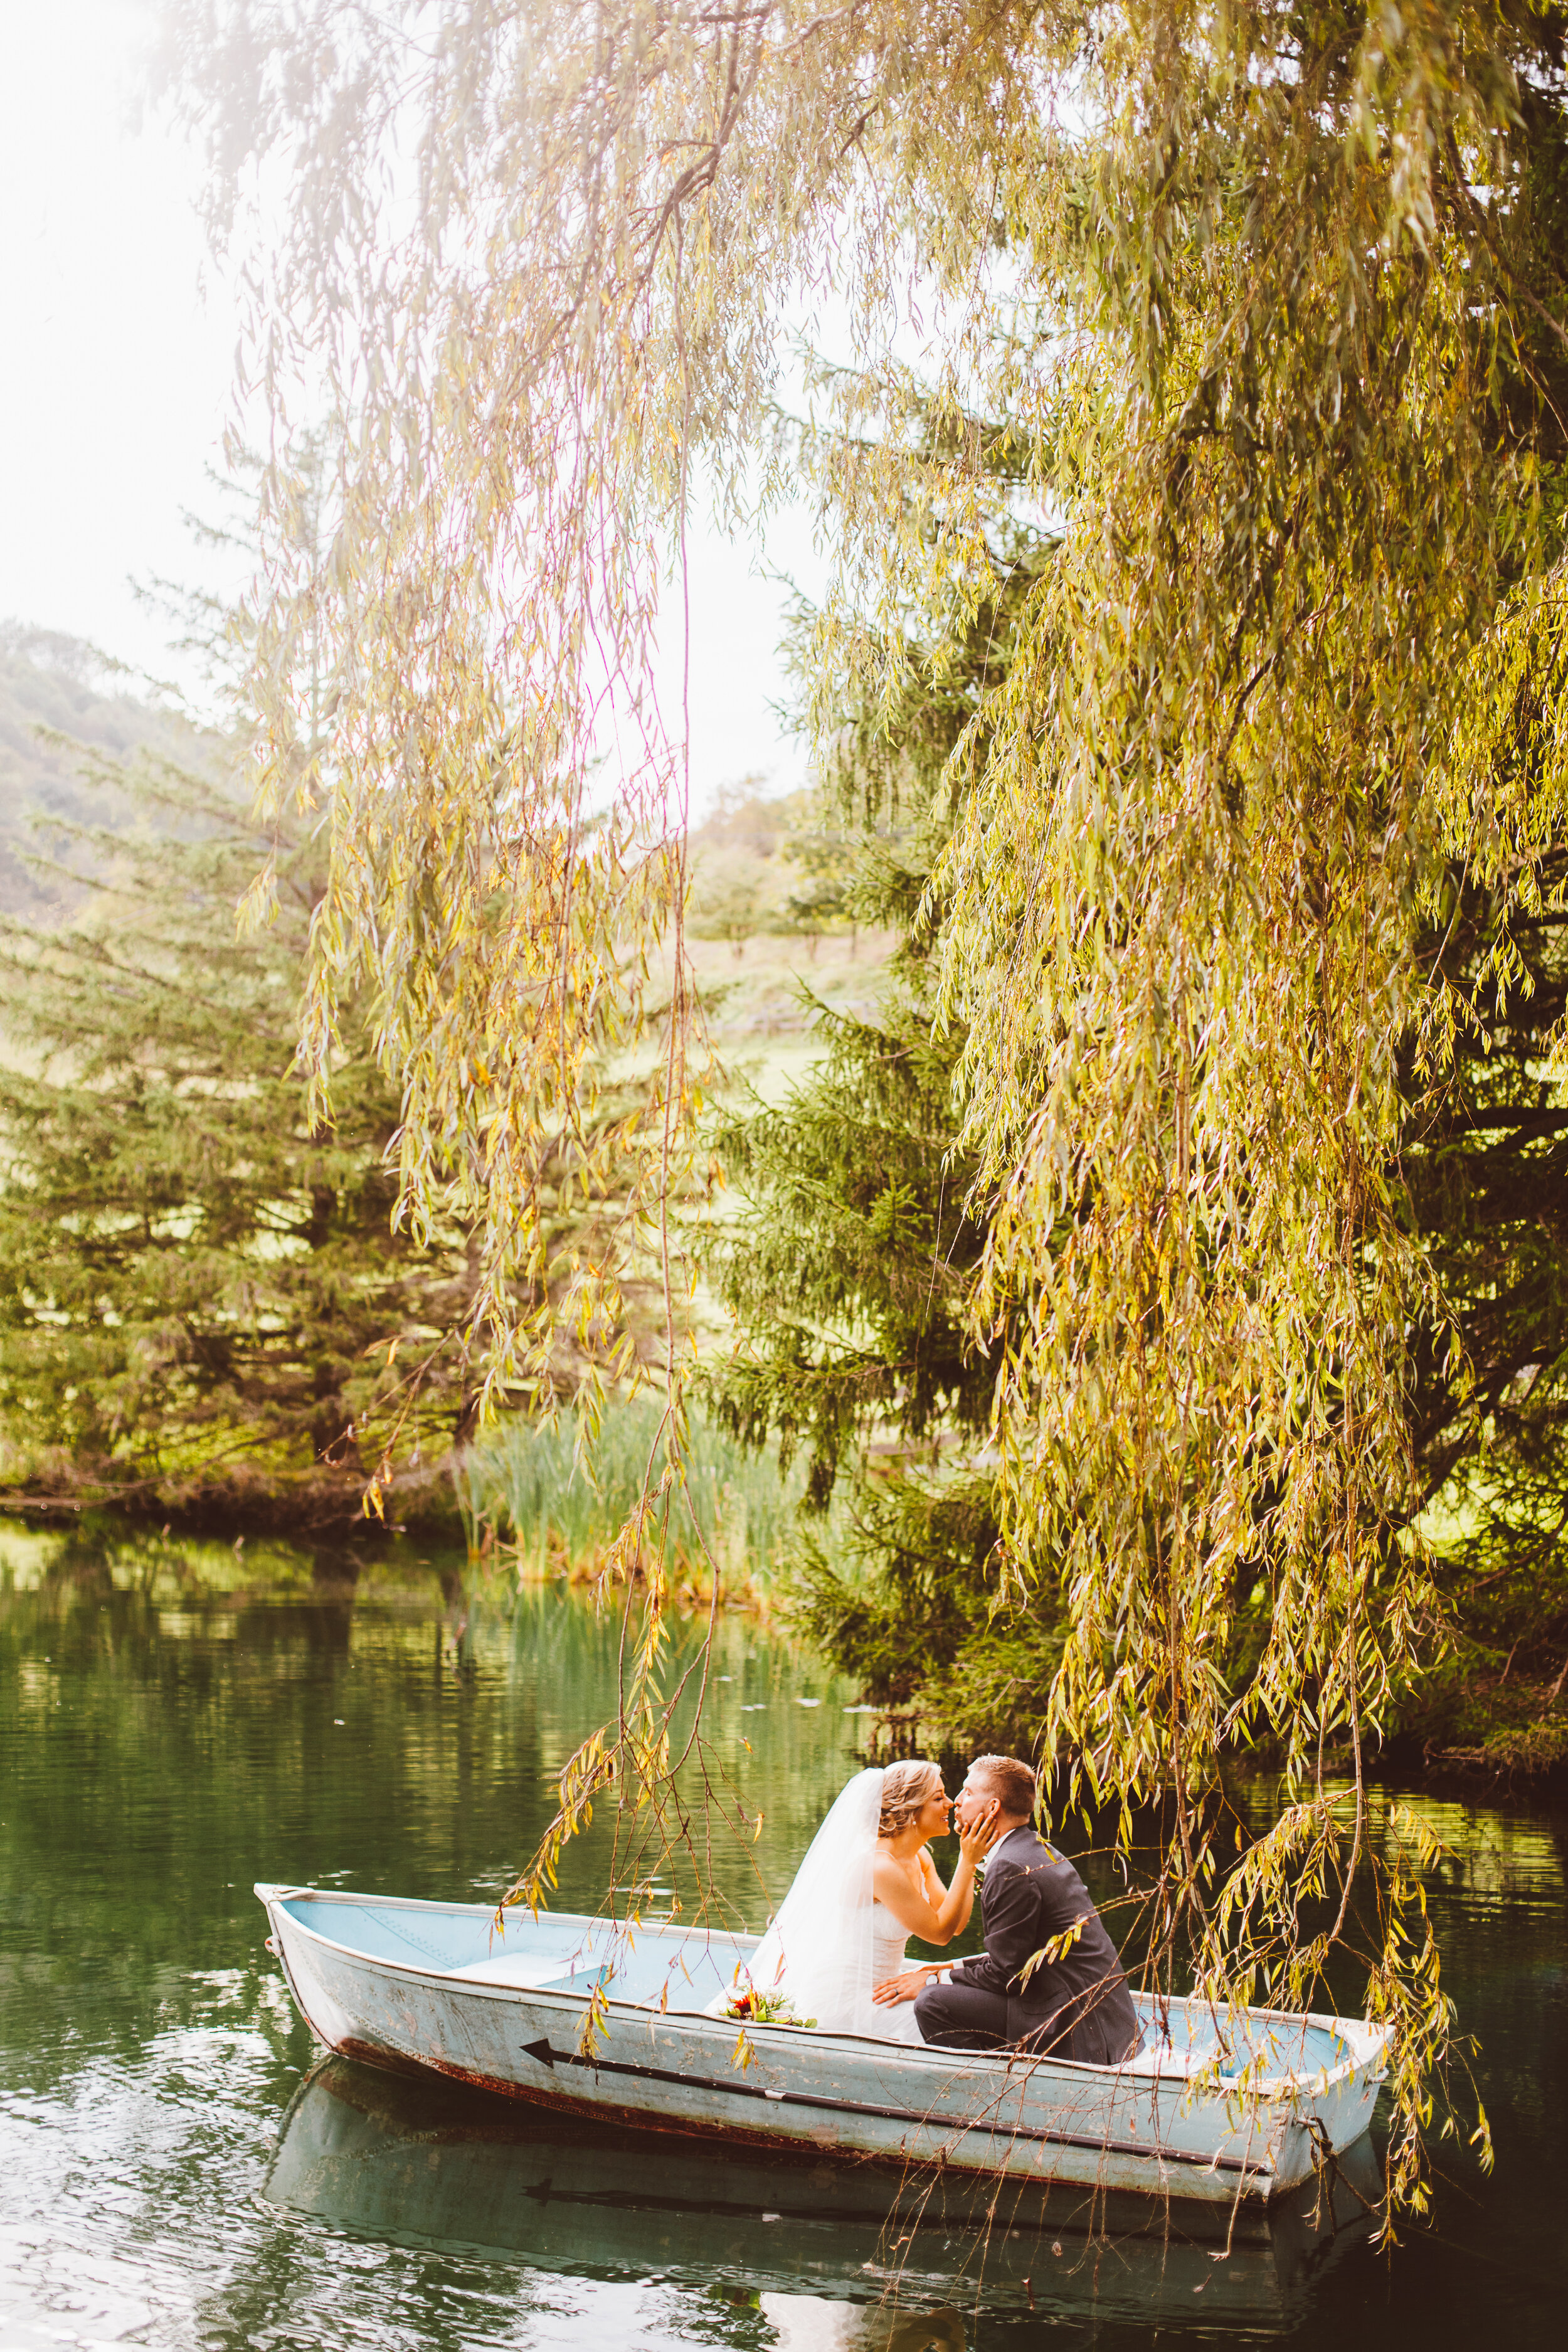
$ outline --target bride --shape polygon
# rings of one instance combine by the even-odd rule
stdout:
[[[950,1806],[937,1766],[918,1759],[861,1771],[841,1791],[812,1843],[774,1920],[752,1957],[749,1975],[759,1990],[784,1990],[798,2017],[814,2019],[817,2029],[920,2043],[912,2002],[941,1964],[908,1964],[904,1947],[910,1934],[941,1948],[968,1924],[973,1903],[976,1868],[997,1836],[994,1810],[960,1835],[960,1856],[951,1887],[944,1886],[929,1853],[930,1840],[949,1831]]]

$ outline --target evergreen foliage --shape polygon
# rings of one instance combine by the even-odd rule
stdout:
[[[1451,1079],[1435,1098],[1417,1091],[1402,1158],[1414,1215],[1463,1344],[1458,1352],[1429,1321],[1412,1349],[1412,1433],[1440,1586],[1457,1635],[1453,1653],[1431,1687],[1415,1695],[1408,1717],[1431,1746],[1468,1748],[1475,1762],[1507,1770],[1556,1764],[1568,1750],[1563,1725],[1544,1725],[1568,1677],[1568,1094],[1552,1062],[1568,1003],[1568,858],[1561,850],[1544,862],[1539,904],[1505,923],[1495,892],[1470,886],[1456,872],[1443,925],[1429,942],[1455,992],[1458,1017]],[[1504,930],[1515,965],[1505,983],[1498,975],[1499,933]]]
[[[396,1184],[385,1160],[398,1122],[398,1097],[346,1024],[331,1126],[313,1123],[295,1065],[303,956],[326,861],[315,831],[297,824],[264,838],[247,815],[227,746],[209,740],[187,761],[89,761],[89,779],[140,814],[132,831],[68,827],[80,912],[58,930],[7,918],[0,933],[5,1065],[0,1068],[0,1408],[7,1482],[37,1491],[119,1494],[150,1507],[234,1503],[308,1518],[353,1514],[380,1454],[397,1430],[402,1452],[441,1454],[466,1413],[464,1377],[447,1342],[466,1307],[470,1276],[463,1235],[437,1233],[423,1246],[391,1227]],[[278,917],[268,928],[237,938],[235,907],[266,856],[278,861]]]
[[[825,1055],[781,1108],[759,1108],[722,1129],[716,1149],[745,1206],[724,1255],[723,1290],[742,1334],[737,1353],[715,1381],[723,1418],[754,1446],[777,1439],[786,1463],[800,1447],[809,1455],[806,1510],[823,1511],[845,1485],[848,1518],[830,1553],[805,1528],[795,1564],[806,1630],[886,1707],[906,1715],[918,1698],[925,1737],[951,1740],[1008,1719],[988,1689],[976,1719],[943,1704],[942,1671],[962,1654],[971,1671],[996,1589],[997,1513],[990,1476],[973,1463],[988,1422],[993,1373],[967,1336],[963,1309],[985,1231],[968,1199],[963,1155],[954,1153],[951,1046],[933,1037],[929,1015],[912,992],[895,995],[877,1023],[817,1013]]]

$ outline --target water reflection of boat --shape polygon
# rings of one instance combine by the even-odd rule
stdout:
[[[474,2095],[327,2059],[301,2087],[287,2115],[265,2192],[270,2201],[371,2239],[482,2252],[552,2273],[688,2282],[762,2306],[784,2343],[802,2352],[946,2352],[965,2343],[965,2313],[984,2305],[1068,2315],[1279,2325],[1299,2309],[1316,2273],[1369,2231],[1368,2208],[1381,2189],[1364,2141],[1320,2209],[1310,2192],[1218,2214],[1213,2205],[1168,2205],[1072,2189],[991,2190],[991,2216],[974,2188],[940,2176],[900,2179],[860,2160],[790,2164],[642,2135],[634,2140]]]
[[[636,1929],[579,1914],[509,1915],[503,1937],[489,1907],[258,1885],[293,1997],[318,2038],[340,2053],[398,2071],[412,2067],[566,2112],[797,2155],[827,2147],[886,2161],[938,2163],[984,2180],[1068,2182],[1215,2202],[1272,2199],[1310,2179],[1323,2154],[1341,2155],[1365,2134],[1384,2074],[1388,2030],[1368,2021],[1135,1997],[1145,2025],[1141,2047],[1119,2067],[1082,2064],[1055,2054],[947,2050],[848,2033],[749,2023],[742,2038],[721,2012],[727,1985],[755,1952],[755,1937],[647,1922]]]

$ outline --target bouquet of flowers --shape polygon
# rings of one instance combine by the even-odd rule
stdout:
[[[779,1990],[768,1990],[755,1987],[747,1977],[741,1975],[726,1994],[725,2016],[743,2023],[782,2025],[801,2030],[814,2030],[816,2020],[798,2016],[788,1995]]]

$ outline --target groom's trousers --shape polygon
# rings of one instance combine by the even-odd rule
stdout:
[[[923,2042],[935,2046],[978,2049],[1006,2046],[1011,2038],[1007,2031],[1008,2000],[1005,1995],[960,1981],[942,1979],[928,1985],[916,2000],[916,2021]]]
[[[963,2049],[1023,2048],[1097,2064],[1121,2064],[1134,2053],[1142,2037],[1119,1970],[1117,1976],[1029,2017],[1018,2000],[956,1977],[929,1985],[915,2000],[916,2022],[922,2040],[929,2045]]]

